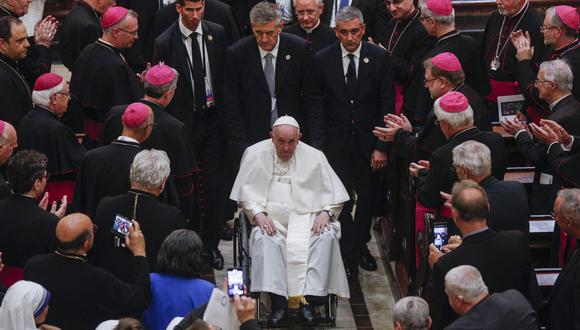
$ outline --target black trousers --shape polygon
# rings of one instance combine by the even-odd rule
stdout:
[[[193,226],[199,228],[204,243],[207,248],[218,248],[219,242],[218,227],[224,223],[224,211],[227,199],[225,167],[226,157],[226,143],[225,134],[220,123],[220,118],[216,108],[211,108],[195,113],[193,125],[189,125],[192,142],[197,159],[202,172],[201,173],[198,186],[200,219],[199,223]]]
[[[372,171],[370,164],[371,159],[363,154],[354,141],[351,139],[342,156],[335,159],[330,159],[329,162],[350,195],[351,199],[345,203],[339,218],[342,236],[340,242],[341,250],[341,254],[346,265],[354,265],[358,264],[362,250],[371,238],[370,232],[371,220],[376,203],[379,185],[379,174]],[[356,195],[356,211],[353,219],[352,212]]]

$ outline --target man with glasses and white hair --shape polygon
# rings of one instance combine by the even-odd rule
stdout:
[[[135,157],[131,166],[130,175],[131,188],[127,193],[112,197],[103,198],[99,204],[93,222],[98,226],[92,256],[94,264],[108,270],[123,281],[130,281],[133,273],[127,266],[131,261],[131,257],[123,247],[115,246],[114,237],[110,232],[117,214],[129,219],[138,220],[142,231],[147,237],[146,253],[148,258],[151,272],[155,272],[158,252],[164,239],[174,230],[186,228],[187,222],[181,211],[158,200],[159,196],[163,190],[170,173],[170,162],[167,154],[163,151],[153,149],[140,151]]]
[[[576,99],[580,98],[580,44],[577,37],[580,23],[580,17],[577,8],[565,5],[561,5],[548,8],[542,25],[539,30],[543,35],[544,43],[550,47],[547,53],[544,57],[545,60],[565,59],[570,66],[574,75],[574,80],[572,93]],[[534,104],[539,109],[541,114],[549,114],[549,104],[539,98],[538,91],[534,84],[537,72],[537,66],[533,61],[534,54],[535,52],[531,44],[529,33],[524,34],[517,34],[512,37],[512,42],[517,51],[516,56],[518,63],[515,68],[517,77],[519,83],[528,95],[528,100]]]
[[[308,46],[311,51],[316,52],[319,50],[328,46],[337,40],[334,31],[326,24],[321,21],[320,17],[324,9],[324,4],[322,0],[294,0],[294,5],[297,18],[297,22],[291,24],[284,27],[284,32],[293,34],[303,38],[307,41]]]
[[[250,12],[253,34],[238,41],[227,49],[225,69],[226,77],[224,87],[224,114],[227,131],[234,154],[234,161],[238,162],[247,147],[268,137],[271,128],[276,119],[284,114],[294,117],[301,125],[307,141],[316,148],[320,148],[323,120],[320,97],[316,89],[313,72],[312,57],[305,40],[294,35],[282,32],[283,22],[276,4],[265,2],[258,2]]]
[[[71,128],[60,121],[67,111],[69,99],[69,91],[68,84],[61,75],[47,73],[42,75],[36,80],[32,94],[32,98],[35,106],[21,121],[19,128],[20,148],[25,149],[35,149],[46,155],[48,159],[47,171],[50,176],[46,189],[49,194],[49,202],[60,200],[65,196],[72,199],[76,177],[86,149],[80,144]]]
[[[103,15],[101,22],[103,29],[103,36],[93,43],[87,46],[80,55],[73,68],[70,86],[70,91],[72,95],[71,112],[74,129],[80,129],[80,121],[84,120],[85,146],[92,148],[99,146],[99,140],[102,128],[108,112],[113,106],[134,102],[143,96],[142,86],[136,74],[127,63],[121,51],[131,47],[138,37],[138,15],[133,11],[122,7],[114,6],[107,9]]]
[[[490,205],[490,213],[487,218],[488,226],[495,231],[510,230],[519,230],[527,234],[529,231],[529,209],[527,197],[527,193],[523,184],[515,181],[507,181],[499,180],[491,174],[491,156],[490,149],[485,145],[479,142],[473,141],[467,141],[457,146],[453,150],[453,164],[459,180],[469,179],[478,183],[486,192]]]
[[[531,305],[519,291],[512,289],[503,292],[490,294],[480,272],[474,266],[465,265],[452,268],[445,276],[445,290],[450,304],[454,311],[462,316],[444,329],[449,330],[481,329],[492,330],[511,329],[528,330],[537,330],[539,327],[536,314]]]
[[[431,326],[431,318],[429,315],[429,307],[427,303],[423,298],[414,296],[408,296],[397,301],[393,307],[393,322],[395,330],[428,330]]]
[[[546,118],[559,124],[568,132],[573,135],[580,135],[580,104],[571,93],[572,88],[573,76],[571,69],[563,59],[543,62],[540,67],[535,84],[539,95],[550,107],[550,115]],[[513,134],[518,148],[524,157],[535,166],[536,170],[532,192],[532,212],[546,214],[551,208],[557,191],[561,185],[558,179],[554,177],[554,171],[547,163],[548,145],[542,144],[529,133],[521,122],[516,119],[502,121],[501,124],[507,133]],[[536,128],[536,124],[531,124],[532,129]]]

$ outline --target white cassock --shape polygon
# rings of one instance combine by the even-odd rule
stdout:
[[[314,235],[311,231],[316,216],[323,210],[331,211],[337,219],[343,203],[349,200],[349,196],[340,180],[333,170],[322,152],[300,141],[291,160],[284,162],[277,157],[273,143],[269,139],[257,143],[247,148],[242,159],[241,166],[229,198],[240,203],[251,221],[257,213],[264,212],[273,220],[277,227],[277,233],[272,236],[262,234],[259,227],[253,228],[250,239],[250,254],[252,259],[251,292],[269,292],[286,297],[297,298],[307,295],[324,296],[328,294],[335,294],[340,297],[349,298],[349,288],[340,252],[339,242],[340,236],[340,223],[336,221],[330,222],[330,230],[324,232],[320,235]]]

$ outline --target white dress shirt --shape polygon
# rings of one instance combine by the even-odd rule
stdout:
[[[195,32],[197,32],[197,41],[199,45],[200,53],[203,59],[205,56],[205,65],[204,69],[206,74],[206,90],[212,87],[211,72],[209,62],[209,58],[205,44],[203,41],[203,36],[202,23],[200,22]],[[179,19],[179,28],[184,38],[182,39],[192,65],[193,64],[192,51],[192,42],[191,38],[194,37],[190,35],[195,31],[192,31],[183,24],[181,19]],[[192,84],[192,92],[195,91],[192,68],[190,68],[190,77]],[[204,64],[202,62],[202,67]]]
[[[346,50],[341,43],[341,45],[340,45],[342,54],[343,71],[345,80],[346,82],[346,75],[348,71],[348,67],[350,62],[350,59],[348,55],[352,54]],[[358,77],[358,71],[360,59],[360,53],[362,45],[362,41],[361,43],[357,49],[353,52],[351,53],[354,55],[355,69],[356,76]]]
[[[271,51],[266,51],[262,49],[262,48],[258,46],[259,51],[262,65],[263,70],[264,69],[266,62],[266,54],[271,53],[273,56],[272,60],[274,68],[274,72],[276,72],[276,61],[278,53],[279,45],[280,41],[280,37],[279,36],[275,46],[274,47]]]

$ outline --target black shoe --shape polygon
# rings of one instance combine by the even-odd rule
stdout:
[[[233,233],[232,231],[227,224],[223,224],[225,225],[219,226],[218,230],[218,234],[221,240],[230,241],[234,240],[233,239]]]
[[[377,269],[377,265],[376,261],[369,251],[368,247],[364,246],[362,253],[360,258],[359,265],[362,269],[369,271],[376,271]]]
[[[280,308],[282,309],[277,309],[272,311],[269,316],[268,319],[267,323],[268,327],[275,327],[273,328],[284,326],[286,322],[287,318],[287,310],[284,308]]]
[[[345,266],[345,270],[346,274],[348,280],[354,280],[358,278],[358,272],[359,274],[358,266],[356,265]]]
[[[307,304],[301,304],[299,309],[299,313],[302,320],[304,324],[309,325],[314,323],[315,319],[315,314],[313,309],[311,305]]]
[[[224,266],[224,259],[219,249],[215,248],[216,249],[211,249],[207,250],[207,261],[214,269],[218,270],[222,270]]]

